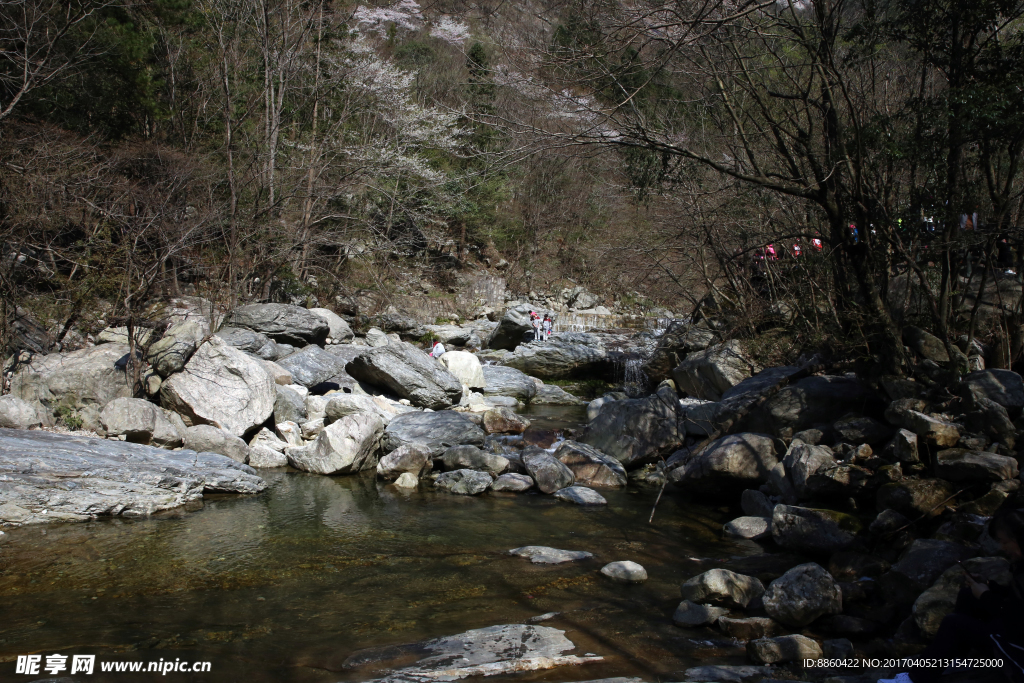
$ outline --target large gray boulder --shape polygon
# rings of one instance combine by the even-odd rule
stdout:
[[[512,355],[508,356],[502,361],[504,365],[518,369],[529,375],[543,379],[565,379],[575,377],[598,377],[607,374],[610,368],[608,353],[598,337],[583,333],[560,333],[550,339],[532,342],[518,346]]]
[[[222,327],[213,335],[239,350],[265,360],[274,361],[285,357],[294,351],[294,346],[283,344],[279,344],[263,334],[245,328],[227,327]]]
[[[181,371],[207,333],[207,328],[198,320],[188,320],[175,323],[168,327],[162,338],[150,345],[146,354],[146,359],[156,373],[164,378]]]
[[[464,385],[471,388],[482,389],[486,386],[486,382],[479,359],[474,354],[464,351],[448,351],[440,357],[441,363]]]
[[[1004,407],[1012,418],[1019,417],[1024,409],[1024,381],[1019,374],[1010,370],[1000,369],[990,369],[970,373],[963,378],[961,393],[991,400]]]
[[[515,368],[500,366],[485,365],[481,368],[486,383],[481,392],[486,396],[509,396],[526,403],[530,402],[537,393],[537,385],[529,376]]]
[[[679,391],[694,397],[715,401],[721,399],[723,393],[759,371],[760,367],[747,355],[738,340],[730,340],[724,343],[712,346],[702,351],[691,353],[670,373]]]
[[[410,473],[417,477],[427,473],[432,469],[432,460],[427,450],[415,444],[407,444],[396,449],[381,458],[377,465],[377,474],[380,478],[392,481],[398,478],[402,473]]]
[[[254,468],[273,468],[287,466],[288,462],[284,452],[289,445],[266,428],[262,428],[249,443],[249,465]]]
[[[347,362],[343,357],[331,353],[316,345],[310,345],[276,362],[291,374],[294,383],[309,388],[313,387],[345,373]]]
[[[525,474],[513,473],[506,473],[498,477],[492,485],[492,491],[496,491],[518,493],[524,492],[534,487],[534,482],[532,478]]]
[[[655,459],[679,448],[686,435],[679,430],[678,398],[670,387],[664,385],[654,394],[645,398],[614,401],[604,404],[595,418],[586,425],[579,440],[618,460],[627,469]]]
[[[276,385],[275,390],[276,394],[273,412],[274,423],[293,422],[301,425],[309,418],[305,399],[295,390],[286,386]]]
[[[957,448],[941,450],[936,454],[935,473],[938,477],[952,481],[985,481],[996,482],[1018,477],[1019,471],[1018,464],[1015,458],[982,451],[973,451]]]
[[[363,414],[346,416],[332,423],[321,431],[312,445],[305,449],[291,449],[287,451],[290,464],[300,470],[326,475],[349,474],[369,469],[374,469],[377,465],[380,440],[384,427],[379,417],[373,414]]]
[[[487,341],[488,347],[492,349],[506,349],[512,351],[523,342],[527,334],[532,334],[533,330],[529,314],[532,309],[529,305],[524,304],[506,310],[497,326],[492,332]]]
[[[447,347],[451,345],[463,347],[472,346],[481,346],[481,341],[476,329],[454,325],[424,325],[423,327],[445,346]]]
[[[336,344],[345,341],[351,340],[354,336],[354,334],[347,322],[331,310],[324,308],[312,308],[307,311],[316,315],[325,321],[329,326],[328,338]]]
[[[643,371],[652,382],[659,382],[668,378],[672,369],[678,366],[690,353],[702,351],[718,341],[717,333],[680,321],[674,321],[657,340],[655,348],[643,366]]]
[[[438,458],[451,446],[466,445],[483,446],[486,436],[483,430],[464,414],[451,411],[438,412],[412,412],[399,415],[392,419],[385,430],[382,439],[382,450],[387,453],[407,444],[416,444],[426,449],[432,458]]]
[[[566,440],[559,443],[553,454],[554,457],[565,465],[573,472],[576,484],[592,487],[618,487],[627,485],[627,475],[625,470],[619,462],[613,458],[588,445],[571,440]]]
[[[843,608],[842,593],[839,585],[827,571],[816,563],[806,563],[792,568],[770,584],[763,597],[764,608],[770,617],[784,624],[795,627],[805,626],[824,615],[841,613]]]
[[[559,386],[543,384],[536,388],[537,394],[529,401],[534,405],[585,405],[586,402],[567,392]]]
[[[466,469],[460,469],[441,474],[434,482],[435,487],[453,494],[464,495],[479,495],[491,487],[493,480],[489,473]]]
[[[275,381],[259,360],[246,355],[217,337],[213,337],[198,348],[183,371],[168,378],[161,384],[160,393],[162,404],[180,415],[188,425],[210,424],[220,427],[237,436],[242,436],[255,430],[272,415],[277,394]]]
[[[813,477],[819,473],[835,467],[837,463],[830,448],[823,446],[810,445],[794,440],[783,460],[787,477],[798,495],[802,498],[808,498],[813,492],[812,487]]]
[[[544,493],[549,494],[572,485],[575,479],[573,472],[561,462],[545,452],[524,455],[523,462],[529,474],[535,481],[539,490]]]
[[[670,471],[668,477],[670,482],[689,488],[706,488],[710,490],[723,487],[740,489],[754,486],[767,481],[770,472],[777,462],[772,438],[762,434],[742,433],[725,436],[716,440],[700,453],[685,460],[682,465]]]
[[[791,506],[779,504],[774,509],[772,519],[772,537],[779,546],[798,551],[823,554],[843,549],[852,544],[861,527],[859,521],[851,515],[835,511]]]
[[[182,436],[160,408],[146,400],[122,397],[115,399],[106,405],[100,412],[100,424],[106,436],[123,436],[124,440],[134,443],[147,444],[167,448],[173,448],[182,445]]]
[[[722,568],[717,568],[702,573],[684,582],[680,587],[682,598],[697,603],[710,603],[723,606],[745,608],[753,601],[761,597],[764,592],[764,586],[758,578],[736,573]]]
[[[386,389],[418,406],[437,410],[447,408],[460,401],[463,392],[461,382],[442,365],[421,350],[408,343],[392,341],[388,345],[371,349],[359,355],[346,366],[347,373],[358,380]]]
[[[11,395],[2,395],[0,399],[0,428],[27,429],[41,426],[42,421],[36,406],[41,404],[34,404]]]
[[[184,447],[194,451],[216,453],[228,457],[237,462],[247,463],[249,455],[249,449],[246,442],[231,433],[212,425],[197,425],[186,429],[182,436]]]
[[[416,411],[411,407],[390,402],[382,397],[356,394],[349,394],[340,393],[329,395],[325,409],[325,421],[329,423],[347,415],[366,413],[372,413],[380,417],[385,426],[389,425],[392,419],[399,414]]]
[[[449,448],[445,451],[441,459],[445,470],[448,471],[462,469],[468,469],[486,472],[498,476],[508,471],[510,466],[509,460],[503,456],[483,451],[475,446],[469,445],[462,445]]]
[[[572,485],[555,491],[552,496],[562,501],[584,506],[607,505],[607,500],[597,492],[590,488],[576,485]]]
[[[236,308],[229,313],[224,322],[224,326],[245,328],[264,334],[274,341],[301,347],[311,344],[322,345],[330,334],[330,323],[322,317],[306,309],[294,305],[272,304],[252,304]]]
[[[251,468],[223,456],[186,450],[174,451],[114,440],[61,435],[38,431],[0,429],[0,526],[87,520],[102,516],[138,517],[181,506],[201,499],[204,492],[257,493],[267,486]]]
[[[131,397],[131,391],[126,378],[125,369],[129,346],[112,343],[84,349],[65,354],[58,353],[33,357],[29,362],[14,373],[11,379],[10,394],[30,403],[40,402],[51,414],[59,407],[79,410],[90,405],[98,409],[117,397]]]

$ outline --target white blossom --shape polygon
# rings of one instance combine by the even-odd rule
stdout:
[[[423,17],[419,3],[414,0],[397,0],[399,1],[382,7],[376,7],[358,6],[353,16],[357,27],[363,33],[385,33],[391,24],[398,29],[411,30],[417,30],[422,25]]]
[[[468,25],[444,15],[433,27],[430,32],[431,35],[453,45],[460,46],[470,37],[470,31]]]

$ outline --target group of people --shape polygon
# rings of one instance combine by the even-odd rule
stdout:
[[[546,314],[542,317],[534,311],[530,311],[530,315],[531,323],[534,330],[534,341],[544,340],[550,338],[553,328],[553,320],[550,314]]]
[[[780,256],[788,254],[796,259],[804,255],[805,251],[801,238],[796,239],[787,249],[783,244],[778,246],[774,243],[770,243],[763,247],[755,250],[753,253],[753,258],[754,262],[775,261],[779,260]],[[811,253],[815,253],[823,251],[823,241],[817,236],[810,240]],[[738,248],[736,252],[742,252]]]

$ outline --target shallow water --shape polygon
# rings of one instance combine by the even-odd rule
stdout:
[[[592,651],[605,657],[605,662],[519,676],[518,680],[580,680],[638,674],[648,680],[680,680],[672,674],[709,658],[741,662],[737,648],[706,640],[709,633],[675,628],[670,619],[679,599],[678,583],[701,571],[758,550],[753,545],[724,542],[718,536],[728,511],[692,505],[667,495],[660,503],[654,525],[646,524],[656,489],[602,490],[610,505],[597,509],[576,507],[542,495],[487,494],[472,499],[423,489],[408,493],[376,482],[371,474],[334,478],[295,472],[269,471],[269,490],[257,496],[208,496],[201,509],[133,521],[115,520],[9,530],[0,542],[0,680],[35,680],[13,674],[16,654],[96,654],[99,660],[205,660],[213,663],[209,674],[170,673],[165,681],[360,681],[375,677],[372,669],[344,669],[345,658],[364,648],[413,642],[495,624],[516,623],[549,612],[561,613],[543,624],[565,630],[580,654]],[[593,551],[596,560],[544,567],[506,553],[523,544]],[[651,580],[638,586],[615,585],[597,572],[604,563],[631,559],[646,567]],[[157,680],[158,674],[97,674],[80,679],[94,681]]]

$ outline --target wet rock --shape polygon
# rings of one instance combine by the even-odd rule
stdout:
[[[372,414],[346,416],[332,423],[321,431],[313,445],[303,452],[287,451],[291,466],[304,471],[326,475],[349,474],[376,467],[380,438],[384,427],[380,418]]]
[[[509,460],[503,456],[483,451],[473,445],[463,445],[449,448],[443,453],[442,460],[444,469],[449,471],[463,469],[468,469],[487,472],[497,476],[507,472],[510,466]]]
[[[186,364],[206,334],[206,326],[198,321],[181,321],[170,325],[161,339],[151,344],[146,353],[146,359],[153,369],[161,378],[165,378],[184,369]]]
[[[42,421],[36,408],[33,404],[11,395],[0,396],[0,428],[27,429],[41,426]]]
[[[673,616],[673,621],[676,625],[684,627],[694,627],[709,624],[713,624],[729,612],[726,608],[703,604],[699,604],[689,600],[684,600],[678,606]]]
[[[765,494],[758,490],[754,489],[745,489],[741,495],[741,508],[748,516],[771,518],[775,504]]]
[[[498,477],[492,485],[492,490],[517,493],[524,492],[534,487],[534,482],[531,477],[523,474],[515,473],[506,473]]]
[[[485,383],[482,393],[486,396],[508,396],[513,397],[524,403],[529,403],[537,393],[537,386],[529,376],[518,370],[510,367],[486,365],[482,367]]]
[[[982,582],[992,582],[1004,586],[1009,585],[1012,580],[1012,575],[1009,563],[1003,558],[988,557],[970,559],[963,562],[963,567],[953,566],[945,570],[935,582],[917,598],[913,606],[913,619],[923,635],[928,638],[934,637],[944,617],[953,612],[958,594],[964,582],[965,569]]]
[[[241,436],[252,431],[267,420],[273,412],[276,395],[276,386],[273,379],[258,360],[250,357],[214,336],[200,346],[186,365],[185,370],[166,379],[161,386],[160,393],[162,404],[182,416],[188,425],[211,424],[222,428],[237,436]]]
[[[572,471],[575,478],[575,483],[593,487],[616,487],[625,486],[627,482],[626,471],[618,461],[588,445],[569,440],[561,441],[552,455]]]
[[[744,516],[732,520],[723,526],[723,530],[726,535],[751,540],[759,540],[771,537],[771,523],[770,519],[762,517]]]
[[[431,471],[432,467],[432,460],[427,450],[415,444],[406,444],[392,451],[380,459],[377,465],[377,477],[388,480],[394,480],[404,473],[410,473],[416,477],[422,476]]]
[[[710,665],[689,668],[684,672],[683,677],[686,681],[707,682],[740,683],[745,680],[756,678],[760,680],[771,673],[769,667],[725,665]]]
[[[879,488],[877,496],[877,507],[879,511],[890,508],[904,515],[915,519],[924,515],[935,516],[941,513],[947,503],[944,502],[955,493],[951,484],[941,479],[920,479],[918,480],[907,480],[886,484]]]
[[[512,555],[529,559],[533,564],[558,564],[589,559],[593,557],[592,553],[584,551],[573,551],[557,549],[543,546],[527,546],[510,550],[509,553]]]
[[[770,470],[777,464],[773,439],[763,434],[742,433],[725,436],[713,442],[700,454],[690,458],[681,466],[670,471],[668,475],[669,481],[690,488],[724,487],[733,488],[747,487],[767,481]]]
[[[653,382],[658,382],[669,377],[671,370],[679,365],[690,353],[704,350],[716,342],[719,338],[714,332],[680,321],[673,321],[658,340],[656,347],[642,367],[644,372]]]
[[[752,640],[747,643],[747,653],[749,658],[756,662],[767,664],[772,664],[809,659],[820,659],[823,651],[817,642],[805,636],[797,634]]]
[[[974,397],[982,397],[992,401],[1004,407],[1012,418],[1019,417],[1024,409],[1024,381],[1019,374],[1010,370],[1000,369],[991,369],[971,373],[965,376],[962,381],[962,393]]]
[[[530,316],[531,306],[523,304],[506,310],[498,324],[492,332],[487,341],[487,346],[492,349],[506,349],[513,352],[523,342],[528,334],[533,335],[533,330]]]
[[[617,561],[605,565],[601,570],[602,574],[620,583],[641,583],[647,580],[647,573],[644,567],[632,561]]]
[[[950,359],[945,345],[939,338],[918,327],[906,325],[903,329],[903,340],[905,344],[924,358],[940,363],[947,363]]]
[[[537,394],[531,399],[530,403],[534,405],[584,405],[584,401],[569,393],[558,386],[552,385],[542,385],[537,387]]]
[[[678,421],[678,400],[674,391],[669,387],[662,387],[654,394],[645,398],[614,401],[603,406],[597,418],[587,424],[578,441],[589,445],[614,458],[627,468],[655,459],[659,455],[671,452],[681,446],[685,433],[680,433]]]
[[[127,398],[116,398],[100,410],[100,423],[106,436],[123,436],[124,440],[134,443],[147,444],[165,448],[174,448],[182,445],[182,436],[159,407],[143,399]]]
[[[770,584],[763,597],[764,608],[770,617],[786,625],[797,627],[805,626],[824,615],[841,613],[843,605],[841,587],[826,570],[816,563],[808,563],[794,567]]]
[[[182,435],[184,448],[199,452],[206,452],[215,453],[226,456],[237,462],[244,463],[248,461],[248,447],[242,439],[227,431],[211,425],[198,425],[192,427],[188,427]]]
[[[575,480],[572,470],[549,454],[542,452],[523,455],[523,463],[529,474],[535,481],[539,490],[544,493],[549,494],[572,485]]]
[[[521,417],[514,412],[511,408],[505,407],[499,407],[486,411],[483,415],[483,423],[485,430],[488,434],[497,433],[519,434],[524,432],[530,425],[529,420]]]
[[[462,384],[471,388],[482,389],[487,385],[480,362],[472,353],[461,351],[449,351],[441,356],[440,361]]]
[[[409,472],[402,472],[394,482],[394,485],[400,488],[413,489],[418,488],[419,482],[417,476]]]
[[[480,495],[491,487],[493,480],[489,473],[466,469],[460,469],[441,474],[434,482],[434,486],[453,494],[464,495]]]
[[[331,310],[323,308],[311,308],[307,311],[319,317],[328,324],[329,329],[328,334],[328,338],[336,344],[350,340],[355,336],[347,322]]]
[[[954,448],[940,451],[936,455],[935,473],[939,477],[952,481],[1000,481],[1017,477],[1019,473],[1017,460],[1013,458],[983,451],[971,451],[964,449]]]
[[[462,413],[449,411],[437,412],[410,412],[399,415],[392,419],[385,430],[382,440],[382,448],[386,453],[406,444],[417,444],[425,448],[433,458],[440,457],[444,451],[453,446],[466,445],[483,446],[485,441],[485,432]]]
[[[28,364],[18,369],[11,378],[10,395],[32,404],[39,402],[52,415],[59,406],[79,410],[90,406],[100,408],[116,398],[130,397],[131,392],[127,382],[124,365],[127,360],[128,346],[119,344],[104,344],[65,354],[58,353],[32,357]]]
[[[697,603],[707,602],[718,605],[744,608],[753,601],[761,597],[764,592],[764,586],[757,578],[740,574],[724,569],[716,568],[693,577],[681,585],[681,594],[684,599]]]
[[[316,345],[310,345],[278,361],[279,365],[290,373],[295,383],[308,388],[312,388],[345,372],[346,363],[345,359],[329,352]]]
[[[14,525],[63,521],[83,521],[101,516],[139,517],[178,507],[201,498],[204,492],[256,493],[265,489],[266,483],[253,470],[224,456],[187,450],[171,451],[115,440],[59,435],[41,431],[0,429],[0,524]]]
[[[723,616],[717,620],[717,626],[728,636],[745,641],[778,635],[784,631],[783,626],[769,617],[758,617],[730,618]]]
[[[413,405],[438,410],[457,404],[462,396],[462,384],[446,368],[419,349],[405,342],[393,342],[385,346],[371,349],[359,355],[346,366],[346,371],[355,379],[384,388],[403,398],[410,400]]]
[[[290,421],[300,424],[307,420],[308,414],[305,399],[294,390],[286,386],[276,385],[275,390],[275,399],[273,413],[274,424]]]
[[[518,369],[529,375],[543,379],[565,379],[573,377],[592,377],[605,375],[610,369],[610,363],[607,352],[599,338],[593,335],[582,333],[561,333],[549,339],[531,342],[518,346],[512,355],[506,357],[503,361],[504,365]]]
[[[852,543],[860,529],[860,522],[851,515],[830,510],[816,509],[782,505],[778,505],[774,508],[771,527],[772,536],[776,543],[784,548],[812,553],[828,553],[846,548]]]
[[[836,421],[833,425],[833,429],[843,441],[853,444],[862,444],[866,443],[875,446],[886,442],[892,435],[891,428],[869,417],[853,416]]]
[[[556,498],[562,501],[584,506],[607,505],[606,499],[594,490],[583,486],[573,485],[556,490],[552,495]]]
[[[739,340],[730,340],[724,343],[712,346],[702,351],[691,353],[671,372],[671,376],[680,392],[695,397],[715,401],[721,399],[723,393],[760,370],[756,363],[748,357]]]
[[[253,304],[236,308],[229,313],[224,322],[224,326],[246,328],[265,335],[274,341],[301,347],[311,344],[322,345],[330,333],[330,324],[322,317],[306,309],[296,306],[284,304]]]

